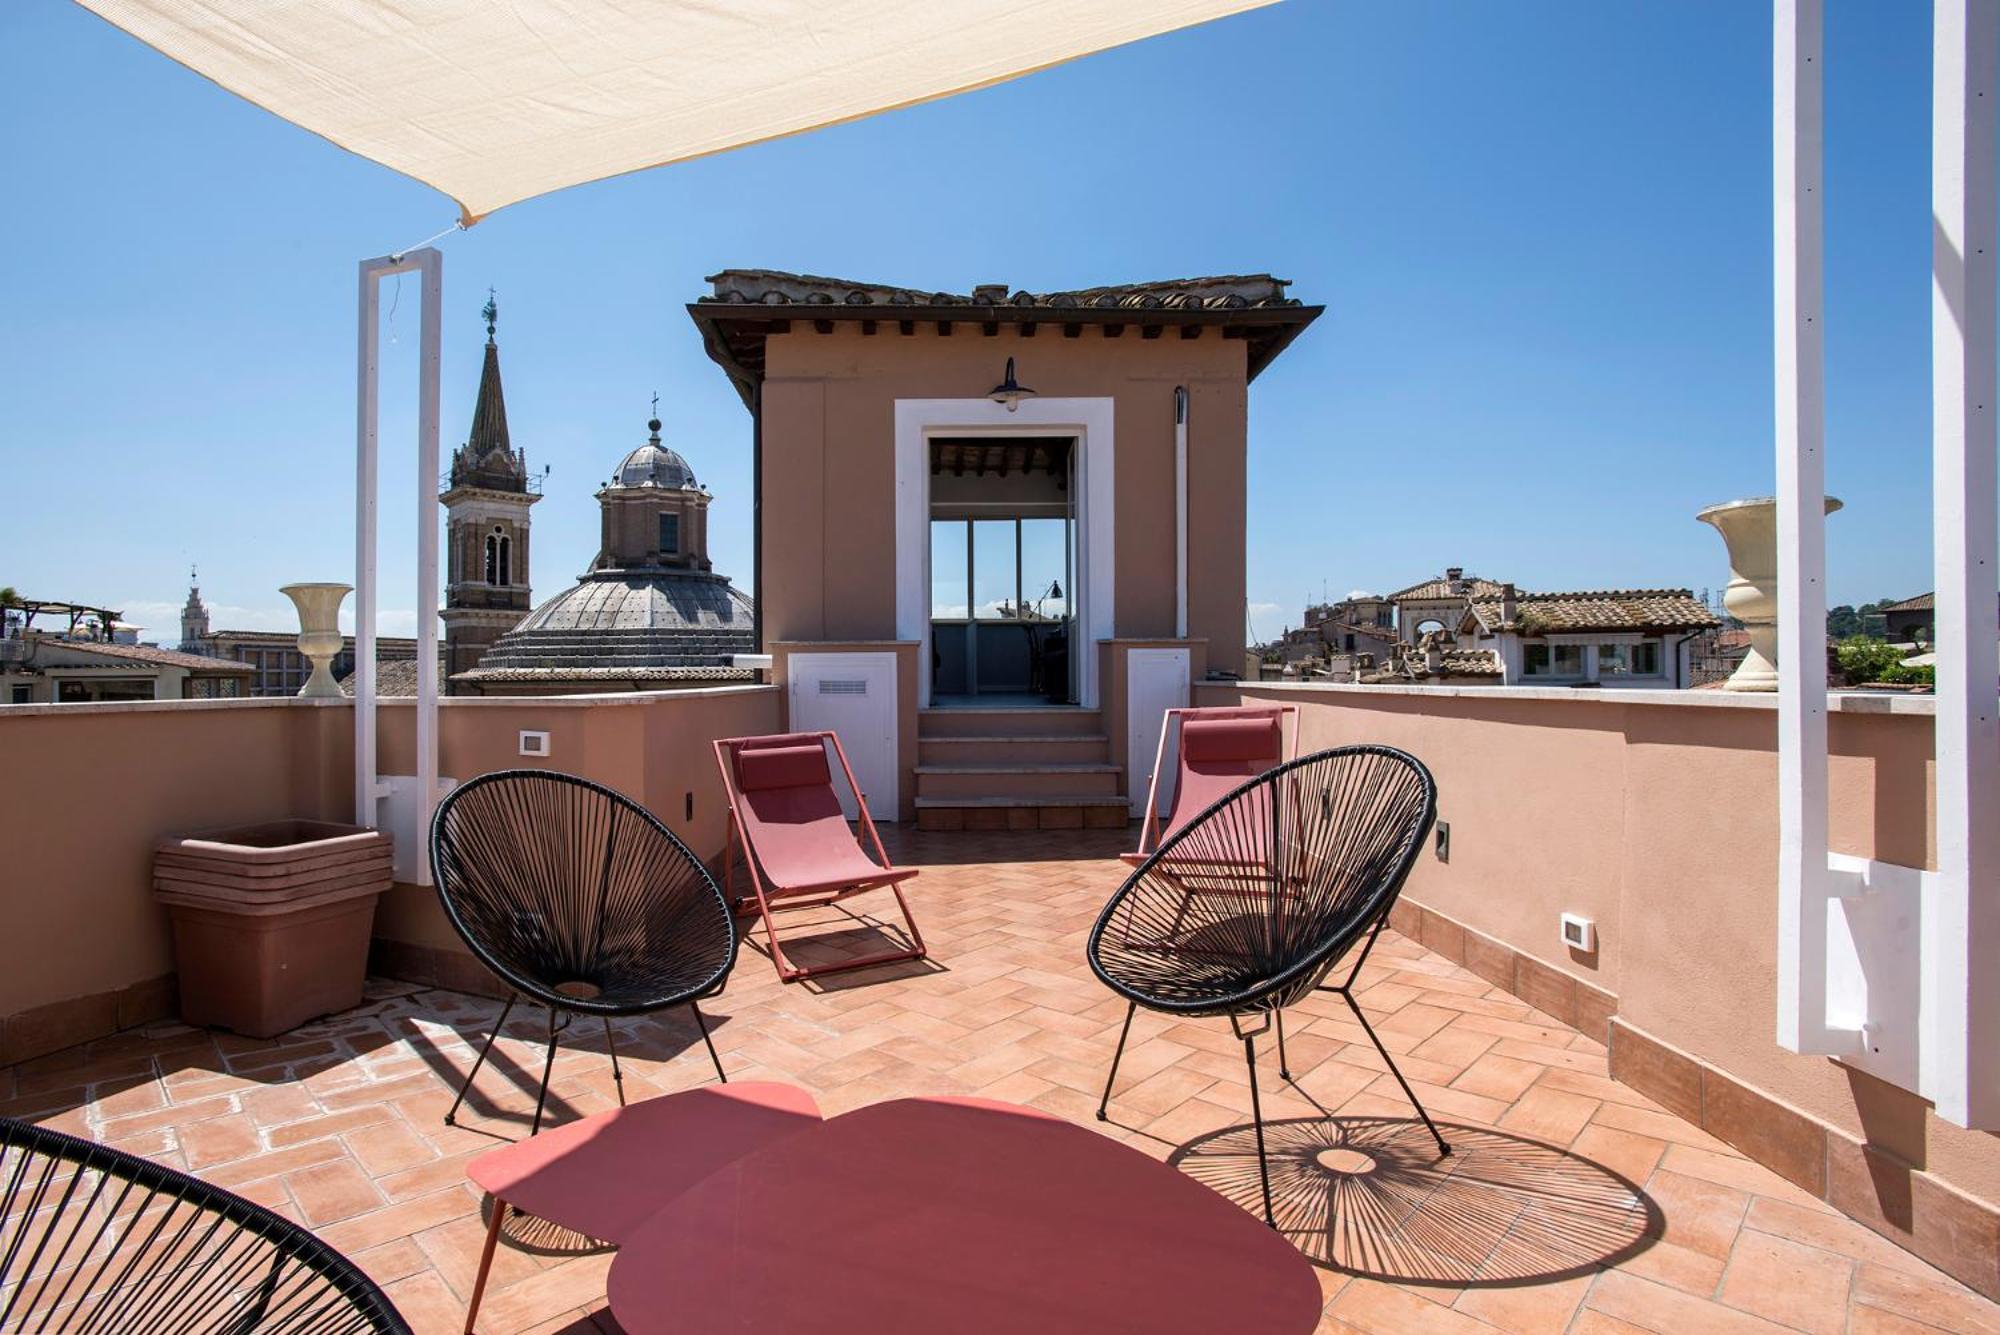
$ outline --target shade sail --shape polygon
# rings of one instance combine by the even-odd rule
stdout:
[[[340,146],[428,184],[456,200],[468,224],[505,205],[572,185],[735,148],[997,83],[1109,47],[1268,4],[1274,0],[77,0],[87,8],[211,81]]]

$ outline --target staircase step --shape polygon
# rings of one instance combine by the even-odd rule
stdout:
[[[923,709],[919,711],[919,738],[926,739],[954,736],[963,737],[1098,735],[1104,732],[1102,711],[1068,706],[1051,706],[1044,708],[1003,708],[989,709],[963,708]]]
[[[914,769],[919,798],[1040,798],[1051,795],[1116,797],[1120,790],[1123,767],[1108,763],[1055,763],[920,765]]]
[[[1101,763],[1109,760],[1109,737],[1102,734],[1049,734],[1045,735],[995,736],[976,735],[928,737],[919,738],[919,764],[952,766],[998,764]]]
[[[1052,796],[960,798],[916,798],[917,828],[928,831],[958,830],[1125,829],[1129,823],[1129,801],[1122,796],[1074,795]]]

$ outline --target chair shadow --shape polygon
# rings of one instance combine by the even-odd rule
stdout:
[[[1274,1217],[1278,1228],[1313,1264],[1350,1275],[1408,1285],[1477,1288],[1522,1287],[1584,1276],[1635,1256],[1657,1242],[1665,1219],[1658,1205],[1635,1184],[1600,1164],[1551,1146],[1485,1128],[1440,1123],[1453,1152],[1441,1157],[1421,1121],[1345,1116],[1265,1123]],[[1263,1207],[1254,1127],[1247,1124],[1204,1135],[1177,1148],[1167,1162],[1260,1217]]]
[[[910,948],[914,943],[899,924],[851,909],[838,903],[781,911],[776,919],[781,946],[792,965],[813,969],[839,965],[843,961]],[[948,967],[927,956],[800,979],[799,984],[811,993],[836,992],[905,978],[949,972]],[[763,924],[753,918],[739,925],[743,946],[769,966],[772,960]]]

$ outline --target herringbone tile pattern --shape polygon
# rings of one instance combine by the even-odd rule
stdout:
[[[1382,1064],[1337,997],[1319,997],[1289,1015],[1290,1084],[1266,1051],[1260,1070],[1282,1228],[1316,1262],[1328,1302],[1322,1330],[1383,1332],[2000,1331],[2000,1310],[1606,1076],[1603,1048],[1403,938],[1386,935],[1365,969],[1359,999],[1459,1152],[1440,1164]],[[1081,956],[1087,927],[1120,878],[1124,831],[898,834],[892,854],[926,870],[909,890],[933,960],[803,985],[780,985],[753,937],[725,994],[707,1008],[731,1076],[791,1080],[812,1089],[829,1115],[885,1098],[970,1092],[1048,1109],[1162,1158],[1255,1208],[1244,1054],[1224,1023],[1138,1016],[1107,1125],[1093,1117],[1123,1007],[1092,978]],[[0,1112],[33,1118],[187,1168],[307,1223],[373,1273],[420,1331],[458,1331],[481,1237],[480,1200],[463,1178],[467,1158],[526,1129],[540,1067],[543,1017],[516,1013],[457,1130],[440,1120],[498,1005],[475,997],[381,983],[363,1008],[267,1043],[161,1024],[0,1072]],[[502,1248],[480,1326],[487,1334],[615,1331],[602,1299],[608,1255],[567,1252],[558,1238]],[[685,1014],[618,1024],[631,1098],[671,1092],[714,1078]],[[602,1031],[580,1024],[564,1035],[549,1106],[556,1121],[613,1106]],[[880,948],[877,928],[824,915],[835,938],[798,956]]]

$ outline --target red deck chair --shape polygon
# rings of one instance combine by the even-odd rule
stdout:
[[[1128,865],[1141,865],[1169,837],[1227,793],[1297,754],[1298,707],[1294,705],[1178,708],[1166,710],[1148,794],[1139,850],[1120,855]],[[1164,768],[1168,737],[1178,724],[1180,743],[1167,816],[1163,827],[1159,815],[1158,790]],[[1292,723],[1289,747],[1284,734],[1287,715]]]
[[[836,734],[825,731],[717,740],[714,745],[729,802],[730,844],[726,852],[725,893],[739,911],[750,911],[750,900],[733,895],[734,850],[740,844],[774,962],[783,981],[924,957],[926,949],[898,884],[919,874],[915,868],[897,869],[890,862]],[[774,914],[780,910],[818,908],[876,888],[888,888],[896,897],[911,943],[908,947],[830,964],[799,967],[786,957],[775,930]],[[844,817],[826,756],[830,745],[857,800],[859,826],[875,850],[872,861]]]

